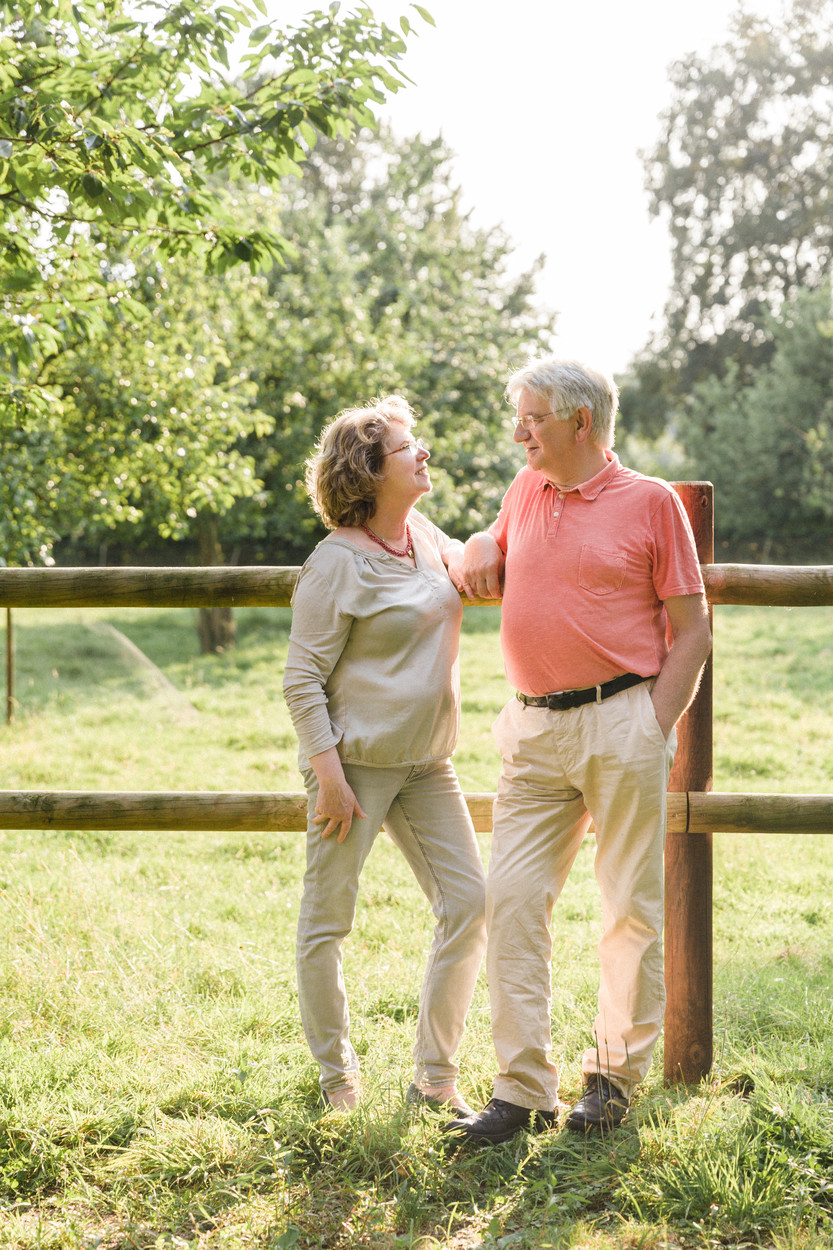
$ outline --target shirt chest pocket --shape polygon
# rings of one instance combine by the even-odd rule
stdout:
[[[626,565],[626,557],[623,552],[608,549],[585,543],[582,548],[580,559],[578,579],[581,587],[595,595],[605,595],[616,591],[621,588],[625,577]]]

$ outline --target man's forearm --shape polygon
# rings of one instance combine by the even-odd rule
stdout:
[[[458,569],[459,580],[458,587],[472,598],[478,597],[498,599],[502,597],[502,579],[505,561],[503,553],[497,542],[491,534],[484,531],[472,535],[465,544],[462,562]]]
[[[658,722],[666,738],[691,703],[698,688],[703,667],[711,649],[711,636],[707,625],[706,628],[686,634],[675,640],[652,691],[652,699]]]

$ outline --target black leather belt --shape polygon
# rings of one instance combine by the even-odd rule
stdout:
[[[632,673],[628,673],[599,685],[581,689],[556,692],[541,696],[529,696],[517,691],[516,697],[523,705],[537,707],[546,707],[552,710],[567,710],[593,702],[599,702],[619,692],[651,679],[651,676],[642,676]]]

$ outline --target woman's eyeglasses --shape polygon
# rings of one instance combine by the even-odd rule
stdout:
[[[420,451],[427,451],[428,447],[425,441],[421,438],[417,438],[409,437],[409,439],[399,447],[391,451],[383,453],[383,458],[406,450],[414,454]]]

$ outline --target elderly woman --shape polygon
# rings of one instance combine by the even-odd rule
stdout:
[[[463,606],[445,566],[459,546],[413,508],[431,489],[427,447],[411,434],[415,415],[404,398],[393,396],[340,414],[323,432],[316,453],[307,464],[307,487],[314,507],[331,532],[316,548],[301,570],[293,598],[293,619],[283,688],[300,744],[299,761],[308,794],[307,863],[297,936],[297,969],[301,1017],[307,1041],[320,1067],[323,1099],[338,1110],[352,1110],[359,1098],[359,1061],[349,1039],[349,1017],[340,950],[353,925],[360,872],[381,827],[406,857],[437,921],[421,992],[414,1050],[415,1074],[406,1099],[464,1116],[470,1112],[455,1088],[458,1071],[455,1061],[485,944],[483,870],[470,816],[450,759],[459,730],[458,640]]]

